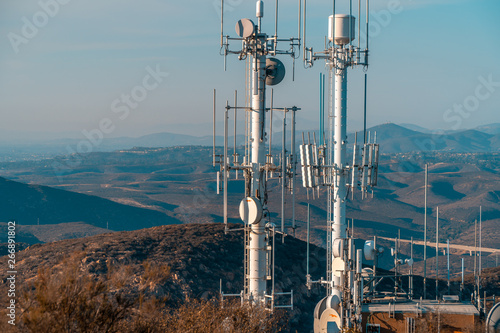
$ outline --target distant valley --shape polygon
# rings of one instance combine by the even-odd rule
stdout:
[[[212,147],[194,146],[161,148],[137,148],[112,152],[98,152],[80,156],[78,161],[74,156],[64,156],[53,159],[4,163],[0,164],[3,178],[0,183],[8,191],[3,191],[1,221],[17,217],[21,226],[20,230],[27,243],[44,242],[60,239],[94,235],[112,230],[133,230],[158,225],[176,223],[201,223],[222,222],[222,197],[216,194],[215,171],[211,164]],[[500,247],[500,203],[500,153],[417,152],[413,153],[385,153],[381,156],[379,182],[372,198],[361,200],[359,192],[355,192],[355,199],[348,201],[348,219],[354,219],[356,237],[368,239],[374,235],[395,238],[399,229],[403,238],[423,239],[424,163],[429,163],[428,237],[434,242],[436,207],[440,208],[440,241],[444,242],[448,239],[457,244],[474,245],[474,221],[479,219],[479,205],[483,211],[483,245],[490,247]],[[307,198],[307,193],[301,186],[299,176],[296,200],[296,236],[302,239],[306,239],[307,202],[311,204],[312,240],[316,245],[325,246],[326,193],[320,192],[320,199]],[[240,173],[240,180],[231,179],[229,183],[229,222],[240,223],[237,206],[242,198],[243,186]],[[276,180],[270,183],[270,200],[271,222],[281,225],[280,200],[280,186]],[[291,195],[287,194],[286,219],[287,231],[293,234],[290,210]],[[484,256],[485,265],[494,266],[496,257],[492,254]],[[455,268],[464,253],[453,253],[452,263]],[[386,268],[391,268],[390,255],[385,255],[383,261]],[[416,247],[415,258],[419,260],[422,254],[422,247]],[[64,169],[53,168],[60,164],[69,166]],[[49,229],[46,225],[57,225],[57,229]],[[389,249],[393,244],[383,242]],[[381,141],[382,152],[386,145]],[[474,257],[466,257],[468,263]]]

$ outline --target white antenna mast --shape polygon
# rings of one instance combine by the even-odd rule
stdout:
[[[284,191],[287,178],[290,178],[292,195],[295,176],[294,140],[295,136],[295,112],[301,109],[296,107],[280,108],[274,107],[271,96],[271,108],[266,108],[266,85],[278,85],[285,77],[285,68],[280,60],[267,56],[288,55],[295,59],[297,51],[300,47],[300,38],[278,39],[278,1],[276,0],[275,27],[274,36],[269,36],[262,31],[262,19],[264,15],[264,1],[256,1],[256,11],[257,25],[251,19],[241,19],[235,24],[238,37],[234,38],[224,35],[224,0],[221,0],[221,53],[224,57],[224,66],[226,70],[226,58],[228,54],[236,54],[240,60],[247,60],[247,104],[243,107],[237,106],[237,97],[235,93],[235,105],[231,107],[227,101],[224,116],[225,132],[223,157],[219,155],[219,167],[218,178],[223,172],[224,212],[224,220],[226,231],[241,230],[245,231],[244,288],[241,294],[243,300],[271,308],[293,306],[293,292],[276,293],[274,287],[274,244],[276,233],[286,234],[284,219],[279,232],[272,222],[268,209],[267,180],[273,177],[274,173],[279,174],[283,185],[282,207],[284,207]],[[286,121],[287,113],[291,113],[292,123],[292,131],[291,156],[287,150],[285,139],[283,143],[280,165],[275,165],[271,150],[271,145],[267,146],[266,119],[267,110],[272,114],[277,111],[282,111],[284,125]],[[231,170],[242,170],[245,181],[245,197],[240,203],[239,212],[244,224],[243,228],[229,229],[227,223],[227,208],[228,178]],[[238,110],[245,113],[246,125],[245,134],[246,140],[243,160],[240,164],[236,147],[236,116]],[[234,109],[235,122],[233,156],[232,164],[227,155],[228,115],[230,109]],[[276,295],[288,295],[291,299],[289,304],[282,305],[276,304]],[[237,41],[242,47],[238,50],[229,50],[229,41]],[[278,50],[278,43],[287,41],[290,45],[289,50]],[[222,296],[240,296],[240,294],[223,294],[221,289]],[[283,128],[283,138],[285,138],[285,128]],[[271,280],[271,288],[267,286]],[[294,209],[291,215],[294,219]]]
[[[341,317],[337,324],[338,328],[361,326],[361,303],[354,295],[363,294],[363,289],[359,290],[359,282],[354,283],[353,275],[360,269],[355,265],[360,265],[361,260],[357,260],[353,239],[347,236],[346,213],[346,204],[350,190],[354,190],[360,182],[363,197],[377,183],[379,148],[378,144],[366,140],[366,128],[365,130],[361,156],[362,164],[357,164],[357,139],[354,144],[353,166],[349,166],[347,160],[347,77],[348,69],[360,66],[366,70],[368,66],[368,29],[366,33],[366,48],[362,49],[360,43],[359,20],[358,24],[358,45],[352,43],[355,38],[355,18],[352,14],[352,1],[349,1],[349,15],[336,13],[336,0],[333,1],[332,12],[328,19],[328,40],[324,51],[315,52],[306,45],[306,0],[304,0],[304,67],[312,67],[316,60],[325,60],[329,73],[328,130],[325,134],[324,143],[322,137],[323,117],[322,113],[323,85],[320,77],[320,146],[313,154],[318,154],[318,164],[312,164],[308,157],[311,153],[309,145],[301,146],[304,187],[315,188],[321,185],[327,186],[327,281],[308,281],[308,286],[315,282],[325,284],[329,295],[318,303],[315,313],[315,333],[327,328],[320,326],[332,320],[328,316]],[[365,257],[374,257],[376,252],[374,243],[370,241],[365,247]],[[369,22],[369,0],[365,0],[367,29]],[[323,183],[309,181],[314,175],[318,175],[317,179],[324,179]],[[358,0],[358,20],[361,19],[361,1]],[[366,87],[365,89],[365,114],[366,112]]]

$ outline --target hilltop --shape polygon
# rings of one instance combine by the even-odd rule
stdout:
[[[129,283],[121,288],[129,293],[147,292],[159,297],[166,297],[171,302],[181,301],[190,298],[213,298],[219,296],[220,280],[224,293],[239,293],[243,285],[243,241],[241,232],[231,232],[224,235],[224,226],[220,224],[189,224],[162,226],[134,231],[108,233],[89,237],[34,245],[17,253],[18,286],[28,287],[41,268],[57,267],[73,253],[79,253],[79,264],[81,274],[93,276],[105,276],[115,269],[126,266]],[[288,236],[283,243],[276,240],[276,291],[294,291],[295,308],[291,313],[291,326],[302,332],[312,327],[312,311],[321,294],[316,288],[308,295],[305,281],[306,243]],[[141,284],[141,277],[144,273],[146,263],[167,265],[170,269],[170,278],[160,283],[149,284],[147,288]],[[325,250],[312,246],[311,273],[315,279],[324,276],[325,268],[324,260]],[[7,283],[4,275],[0,288],[0,292],[4,294]],[[0,305],[3,309],[6,298],[2,298]]]
[[[114,295],[122,294],[128,297],[155,297],[165,303],[174,306],[190,299],[213,299],[219,297],[219,289],[222,281],[222,292],[238,294],[243,286],[243,241],[241,232],[224,233],[224,226],[220,224],[189,224],[162,226],[141,230],[107,233],[89,237],[34,245],[16,254],[17,283],[19,299],[25,293],[30,292],[39,279],[40,272],[46,272],[50,269],[64,270],[63,265],[75,265],[79,279],[87,277],[91,280],[107,279],[111,276],[118,277],[119,282],[113,291]],[[294,310],[288,312],[292,331],[309,332],[312,327],[313,311],[316,304],[324,295],[324,289],[315,286],[309,293],[305,285],[306,243],[292,237],[286,237],[284,244],[280,240],[276,242],[276,292],[294,290]],[[325,251],[311,244],[311,273],[313,281],[325,276]],[[483,274],[484,284],[489,296],[493,292],[498,292],[499,281],[498,268],[485,270]],[[415,276],[415,298],[421,297],[422,279]],[[393,287],[393,282],[389,279],[380,284],[376,289],[390,291]],[[0,293],[6,293],[7,283],[5,273],[2,273]],[[472,278],[469,275],[466,279],[466,296],[470,295]],[[456,279],[452,285],[452,293],[458,293],[459,283]],[[440,290],[446,290],[446,281],[440,281]],[[5,308],[6,298],[0,298],[0,307]],[[434,286],[429,289],[428,297],[433,298]],[[402,279],[403,288],[407,288],[407,279]],[[429,285],[435,286],[434,280],[429,278]],[[277,299],[282,305],[287,300]],[[379,273],[392,274],[379,269]],[[230,224],[231,229],[239,226]],[[165,273],[162,278],[159,269]]]

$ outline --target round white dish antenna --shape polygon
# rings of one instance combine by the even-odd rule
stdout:
[[[261,219],[263,214],[263,210],[262,205],[259,200],[253,197],[247,197],[242,200],[240,204],[239,209],[240,217],[244,223],[249,224],[253,224],[258,223]]]
[[[252,20],[245,18],[243,19],[242,19],[237,22],[235,27],[236,33],[239,37],[243,38],[247,38],[252,36],[255,32],[255,25]]]
[[[490,311],[488,315],[486,320],[487,332],[490,333],[499,333],[500,331],[500,303],[497,303]]]
[[[276,85],[280,83],[284,78],[286,72],[284,64],[278,59],[270,57],[272,58],[266,58],[266,84],[269,85]]]
[[[336,289],[332,289],[333,294],[324,298],[319,302],[317,304],[314,310],[314,332],[339,332],[339,330],[325,330],[328,328],[332,329],[336,326],[340,329],[340,317],[338,313],[339,305],[341,302],[341,293]]]
[[[342,327],[339,313],[336,310],[332,309],[326,309],[323,313],[320,319],[319,323],[319,327],[320,331],[319,332],[337,333],[341,332]]]

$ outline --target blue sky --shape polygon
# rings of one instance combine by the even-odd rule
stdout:
[[[228,58],[228,70],[223,72],[223,59],[219,54],[219,22],[218,1],[208,0],[173,1],[169,0],[38,0],[5,0],[0,3],[0,44],[1,138],[25,135],[32,137],[82,136],[81,131],[99,128],[102,119],[110,119],[114,127],[106,136],[134,136],[163,131],[184,132],[188,134],[206,134],[210,133],[211,111],[211,89],[217,88],[219,105],[232,98],[234,89],[238,89],[243,97],[245,64],[233,56]],[[371,63],[368,73],[368,125],[374,125],[385,122],[412,123],[429,128],[463,129],[500,121],[500,0],[371,0]],[[312,69],[304,69],[300,60],[296,62],[295,83],[291,79],[291,58],[282,57],[287,69],[286,81],[275,87],[276,106],[298,106],[303,109],[300,119],[305,127],[311,126],[317,117],[318,99],[318,74],[325,70],[324,63],[317,61]],[[333,4],[326,1],[308,0],[307,44],[320,52],[327,30],[327,17]],[[127,115],[113,112],[113,102],[140,86],[150,71],[158,70],[166,74]],[[352,69],[349,75],[349,130],[359,129],[362,119],[362,69]],[[239,18],[255,16],[255,1],[232,0],[226,2],[225,31],[234,36],[234,24]],[[280,5],[279,36],[285,38],[297,35],[297,1],[282,1]],[[264,29],[271,35],[274,31],[274,1],[265,1]],[[337,0],[337,12],[348,11],[348,1]],[[36,33],[25,26],[34,24]],[[182,124],[194,123],[192,130]]]

